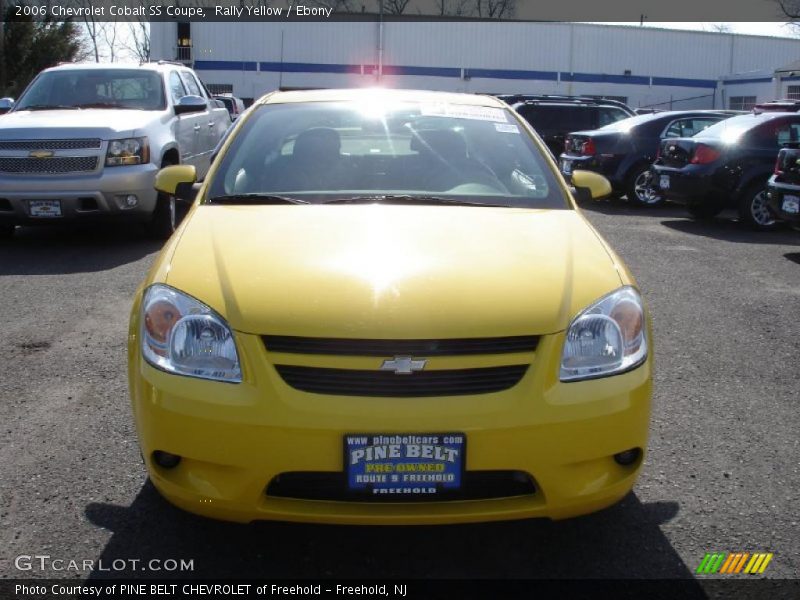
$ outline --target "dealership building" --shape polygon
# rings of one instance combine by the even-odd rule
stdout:
[[[485,93],[534,93],[601,96],[623,100],[631,106],[665,109],[702,108],[748,109],[757,102],[786,97],[800,99],[800,39],[580,23],[509,21],[381,19],[373,15],[352,21],[326,22],[155,22],[151,24],[151,59],[179,60],[194,67],[212,91],[252,99],[272,90],[289,89],[380,86]]]

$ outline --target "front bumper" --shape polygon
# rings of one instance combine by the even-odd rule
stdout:
[[[800,186],[770,181],[767,189],[768,193],[768,205],[770,209],[777,218],[792,223],[800,223],[800,212],[785,210],[796,206],[798,200],[800,200]],[[789,202],[784,203],[785,200],[789,200]]]
[[[619,164],[619,158],[615,156],[610,157],[594,156],[577,156],[564,153],[559,158],[558,162],[560,171],[566,180],[570,183],[572,173],[576,170],[586,170],[595,172],[602,175],[608,179],[615,191],[622,192],[624,187],[624,182],[620,180],[617,176]]]
[[[143,454],[154,486],[171,502],[188,511],[214,518],[243,522],[266,520],[352,524],[420,524],[457,523],[537,517],[565,518],[592,512],[617,502],[631,490],[643,462],[641,457],[631,466],[620,466],[612,455],[633,448],[646,449],[650,411],[651,359],[627,374],[565,385],[558,380],[558,362],[564,334],[543,336],[535,353],[495,356],[446,357],[429,360],[430,368],[449,368],[460,363],[528,360],[531,366],[518,385],[501,392],[467,396],[400,398],[332,396],[302,392],[287,385],[271,365],[289,360],[341,368],[354,368],[375,358],[283,355],[267,352],[259,336],[236,333],[245,380],[242,384],[227,384],[171,375],[152,368],[140,358],[137,323],[134,317],[130,333],[129,372],[133,410]],[[278,474],[304,472],[343,472],[343,436],[348,433],[430,433],[447,431],[467,434],[466,471],[512,470],[529,474],[536,483],[536,493],[501,498],[418,502],[365,502],[267,496],[267,486]],[[182,456],[179,466],[166,470],[153,462],[155,449]]]
[[[157,194],[153,186],[158,167],[149,163],[144,165],[113,167],[84,175],[42,176],[0,174],[0,223],[21,225],[32,224],[50,224],[66,221],[102,219],[145,220],[151,215],[155,207]],[[31,212],[32,200],[60,200],[61,217],[36,217]],[[124,198],[129,195],[137,196],[137,204],[130,209],[125,205]]]

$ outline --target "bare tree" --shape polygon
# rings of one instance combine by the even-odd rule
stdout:
[[[411,0],[380,0],[383,4],[383,10],[388,14],[400,15],[404,13],[410,1]]]
[[[780,7],[782,13],[786,20],[786,25],[790,28],[793,35],[800,37],[800,0],[777,0],[777,2]]]
[[[109,62],[116,62],[118,49],[117,44],[118,23],[114,21],[103,22],[101,29],[101,33],[104,44],[108,51]]]
[[[135,59],[141,63],[145,63],[150,61],[151,52],[150,47],[150,34],[148,22],[140,19],[139,21],[128,23],[129,31],[128,41],[124,45],[125,50]]]
[[[703,26],[704,30],[713,32],[722,33],[733,33],[733,29],[729,23],[713,23]]]
[[[516,0],[474,0],[474,6],[473,15],[481,18],[500,19],[513,17],[516,9]]]

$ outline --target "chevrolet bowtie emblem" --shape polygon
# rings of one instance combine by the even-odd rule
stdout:
[[[424,359],[418,359],[416,360],[411,357],[403,356],[395,356],[394,358],[385,360],[380,368],[383,371],[392,371],[396,374],[411,374],[415,371],[420,371],[425,368],[427,361]]]
[[[54,151],[44,150],[37,150],[29,153],[29,157],[34,158],[49,158],[54,155]]]

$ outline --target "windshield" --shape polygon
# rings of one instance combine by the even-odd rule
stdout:
[[[399,197],[446,201],[519,207],[568,208],[565,195],[541,151],[507,109],[453,104],[387,103],[383,97],[380,101],[287,103],[257,107],[223,157],[210,188],[207,202],[224,196],[271,195],[317,203],[351,199]]]
[[[144,110],[164,110],[165,100],[161,78],[158,72],[135,69],[69,69],[45,72],[37,77],[18,102],[14,110],[42,110],[50,108],[120,108]]]

